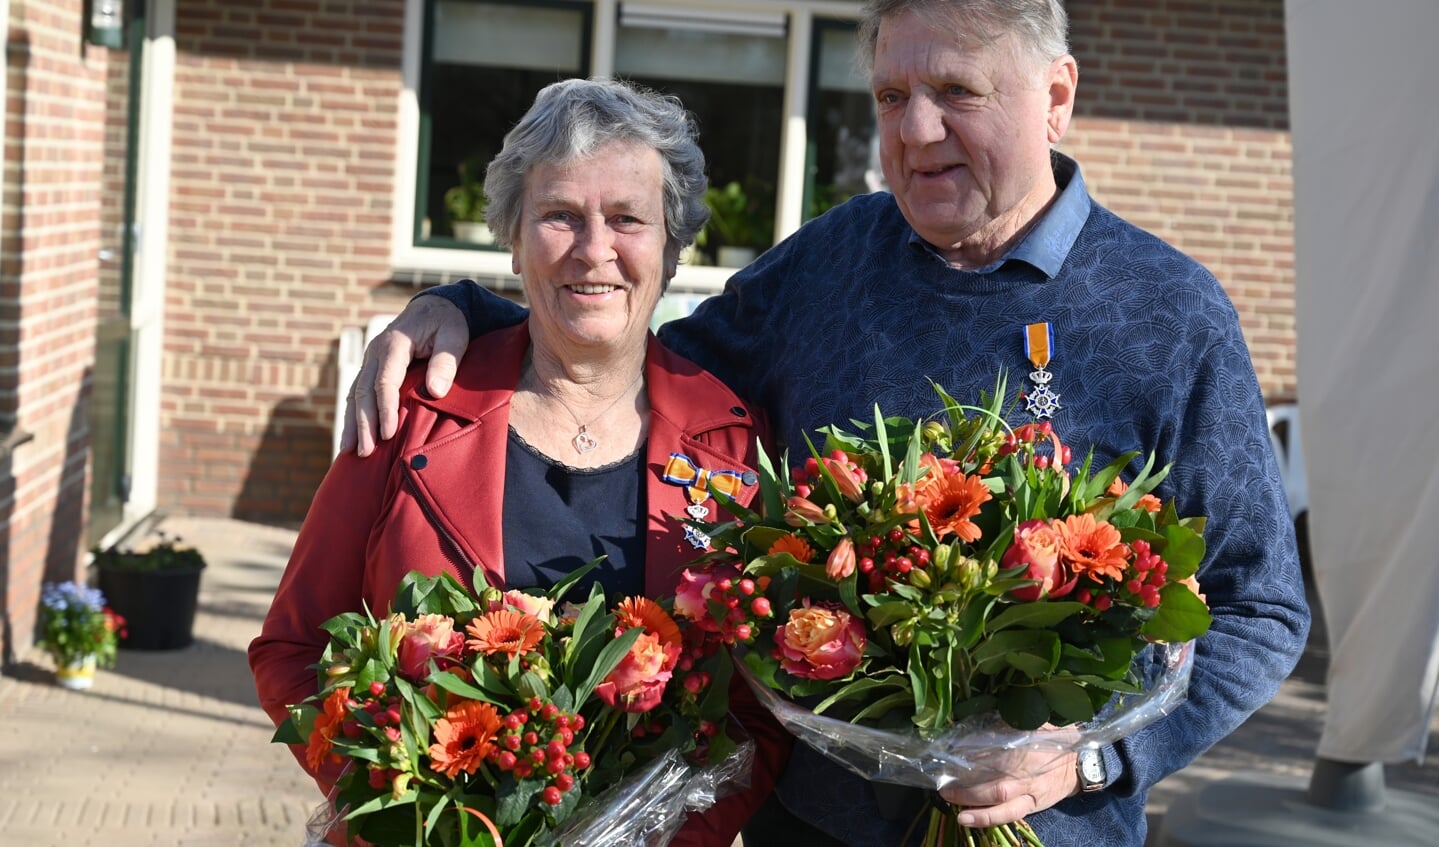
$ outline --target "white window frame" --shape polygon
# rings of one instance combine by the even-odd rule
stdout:
[[[422,246],[413,243],[420,118],[419,91],[421,73],[424,0],[407,0],[405,7],[401,90],[398,109],[395,181],[392,214],[392,265],[397,278],[426,282],[471,277],[498,291],[521,291],[519,279],[511,270],[511,253]],[[777,241],[794,232],[802,221],[802,212],[809,85],[809,63],[814,17],[857,19],[860,0],[748,0],[668,0],[662,3],[651,0],[644,5],[717,12],[761,15],[786,14],[789,23],[786,78],[775,216]],[[591,73],[598,77],[612,76],[620,0],[594,0]],[[718,293],[735,268],[681,265],[670,289],[678,293]]]

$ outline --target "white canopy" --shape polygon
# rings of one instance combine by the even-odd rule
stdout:
[[[1286,0],[1286,16],[1295,199],[1298,390],[1310,500],[1309,526],[1314,570],[1332,653],[1327,689],[1329,710],[1318,754],[1325,759],[1360,763],[1422,760],[1439,688],[1439,115],[1428,57],[1439,29],[1439,4],[1431,0],[1387,0],[1381,3]]]

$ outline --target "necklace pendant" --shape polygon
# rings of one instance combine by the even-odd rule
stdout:
[[[597,448],[598,444],[597,440],[586,431],[586,427],[582,425],[576,435],[572,440],[572,444],[577,452],[582,455],[592,451]]]

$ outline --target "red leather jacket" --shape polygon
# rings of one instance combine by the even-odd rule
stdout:
[[[462,360],[452,389],[443,399],[431,399],[423,390],[423,364],[412,368],[402,387],[398,433],[365,459],[348,452],[338,457],[316,493],[260,634],[248,651],[261,705],[277,724],[287,719],[286,707],[317,693],[314,669],[328,639],[320,624],[338,614],[368,606],[381,614],[407,571],[449,572],[471,588],[473,570],[480,567],[490,585],[504,586],[501,526],[509,405],[530,340],[526,323],[474,339]],[[716,378],[649,337],[645,368],[651,411],[646,447],[648,524],[645,569],[647,595],[673,595],[682,567],[699,553],[686,539],[678,519],[688,502],[683,488],[660,480],[670,452],[683,452],[704,468],[754,473],[757,463],[756,439],[769,437],[763,412],[741,401]],[[792,740],[738,680],[731,690],[732,713],[756,740],[757,755],[749,789],[720,800],[702,816],[693,815],[672,843],[692,847],[728,847],[744,823],[769,794],[787,759]],[[759,488],[751,483],[735,499],[747,506]],[[339,774],[311,773],[325,791]],[[303,748],[294,752],[304,767]]]

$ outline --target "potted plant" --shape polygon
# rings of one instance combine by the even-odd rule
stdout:
[[[87,689],[93,685],[96,668],[114,666],[118,638],[125,630],[125,619],[107,606],[105,597],[100,590],[71,581],[60,583],[47,583],[42,587],[41,634],[38,644],[49,653],[55,663],[57,682],[67,689]]]
[[[133,547],[116,547],[93,551],[99,586],[109,600],[111,607],[128,620],[128,637],[122,638],[119,646],[144,650],[162,650],[186,647],[193,642],[193,625],[197,607],[201,573],[207,564],[203,556],[196,548],[184,545],[179,537],[160,532],[156,540]]]
[[[770,246],[773,238],[773,217],[763,201],[756,198],[753,188],[749,191],[737,180],[722,186],[711,187],[706,191],[705,201],[711,212],[711,218],[701,236],[702,247],[708,245],[711,233],[719,239],[716,248],[717,264],[724,267],[741,267],[748,264],[763,250]]]
[[[486,222],[487,199],[483,189],[483,164],[474,156],[459,165],[460,183],[444,192],[443,199],[452,234],[459,240],[483,244],[493,244],[493,237]]]

